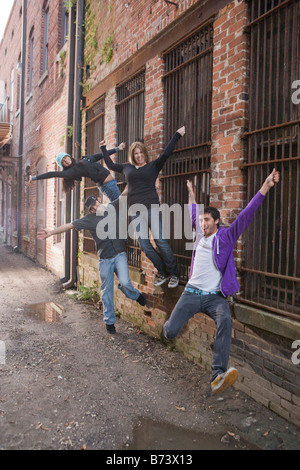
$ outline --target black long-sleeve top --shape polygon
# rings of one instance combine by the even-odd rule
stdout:
[[[97,162],[104,158],[103,153],[98,153],[96,154],[83,156],[81,160],[77,161],[69,167],[65,168],[61,171],[52,171],[48,172],[38,175],[32,177],[32,180],[36,180],[47,179],[56,177],[61,178],[80,181],[82,177],[88,177],[100,185],[102,185],[107,177],[110,173],[107,169]],[[114,148],[107,151],[108,154],[111,155],[118,151],[118,148]]]
[[[109,156],[109,154],[105,146],[101,147],[107,167],[111,170],[124,174],[127,181],[128,195],[128,204],[130,206],[136,203],[143,204],[148,208],[150,208],[152,204],[159,204],[159,200],[155,185],[156,179],[164,164],[174,150],[176,144],[181,137],[180,133],[176,132],[161,155],[156,159],[147,163],[143,166],[137,167],[129,163],[122,164],[120,163],[114,163]]]

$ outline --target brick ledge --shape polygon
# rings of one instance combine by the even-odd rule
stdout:
[[[264,330],[283,337],[294,340],[296,339],[300,339],[300,323],[290,319],[286,318],[261,310],[239,303],[234,303],[234,313],[235,317],[239,322],[256,327],[262,330]]]

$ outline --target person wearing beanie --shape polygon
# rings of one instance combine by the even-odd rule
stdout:
[[[108,333],[112,334],[116,333],[115,325],[116,319],[114,304],[114,273],[119,281],[118,287],[124,294],[128,298],[136,301],[142,306],[146,306],[146,298],[132,284],[129,275],[128,265],[126,253],[126,241],[127,233],[122,236],[119,232],[127,221],[121,219],[127,216],[119,213],[120,198],[104,206],[96,196],[89,196],[84,203],[88,213],[83,217],[61,226],[51,231],[44,229],[36,235],[38,239],[43,240],[49,237],[75,228],[77,230],[88,230],[95,242],[99,259],[99,271],[101,283],[101,298],[103,306],[103,318]],[[113,228],[116,228],[114,236],[109,235],[103,236],[98,224],[102,225],[105,218],[105,226],[111,223]]]
[[[63,178],[63,188],[64,192],[70,191],[75,185],[75,181],[81,181],[82,177],[87,177],[95,182],[100,192],[106,196],[111,202],[120,196],[120,192],[116,181],[107,169],[98,163],[104,156],[101,152],[96,154],[84,156],[81,160],[77,161],[68,154],[64,152],[60,152],[56,157],[56,163],[64,171],[51,171],[35,176],[30,176],[27,186],[29,186],[32,181],[53,178]],[[109,155],[111,155],[123,149],[126,144],[122,143],[118,146],[108,151]]]

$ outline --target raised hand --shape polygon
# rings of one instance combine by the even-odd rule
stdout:
[[[177,131],[182,137],[185,133],[185,126],[182,127],[177,130]]]
[[[274,168],[272,172],[265,180],[261,188],[260,189],[260,193],[264,195],[265,196],[272,187],[279,182],[280,178],[280,173]]]
[[[50,235],[50,231],[46,229],[42,229],[42,231],[37,233],[37,239],[42,240],[43,240],[49,237]]]
[[[273,187],[275,183],[278,183],[280,179],[280,173],[274,168],[271,174],[266,178],[265,182],[271,187]]]
[[[33,176],[29,175],[29,179],[28,182],[25,183],[26,186],[29,187],[32,181],[32,177]]]
[[[194,190],[193,189],[193,185],[192,181],[188,180],[186,182],[187,185],[187,189],[189,193],[192,192],[192,194]]]

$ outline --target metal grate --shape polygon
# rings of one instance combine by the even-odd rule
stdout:
[[[188,203],[188,196],[186,188],[186,180],[191,178],[196,189],[196,197],[199,204],[208,205],[209,201],[211,138],[212,88],[212,69],[213,29],[212,24],[208,24],[175,46],[164,54],[165,67],[164,82],[165,106],[165,142],[167,143],[178,128],[185,124],[187,134],[179,141],[173,155],[168,160],[164,168],[162,179],[163,183],[163,196],[164,202],[170,205],[177,203],[182,206]],[[191,251],[186,251],[186,239],[175,240],[171,237],[170,243],[177,259],[181,280],[185,283],[188,279],[189,267],[191,259]],[[184,227],[181,233],[185,234]]]
[[[298,320],[300,319],[300,248],[298,243],[300,231],[300,118],[299,104],[294,104],[292,98],[292,83],[300,78],[300,46],[299,42],[300,20],[300,1],[250,1],[250,23],[248,27],[250,35],[250,90],[249,131],[244,134],[248,148],[248,160],[244,167],[247,171],[248,178],[247,191],[249,200],[256,192],[268,174],[276,167],[281,172],[281,181],[278,187],[270,191],[267,198],[246,234],[245,245],[245,267],[241,268],[244,274],[245,292],[241,297],[242,301],[265,308],[273,312]]]
[[[130,144],[135,141],[144,141],[144,127],[145,105],[145,71],[144,69],[125,82],[119,85],[116,89],[117,101],[116,108],[118,144],[122,142],[126,142],[126,149],[118,153],[118,163],[125,163],[128,161],[127,156],[128,149]],[[127,255],[129,267],[141,268],[141,251],[136,240],[133,240],[129,237],[127,241]],[[116,177],[121,193],[126,184],[124,175],[116,173]]]

